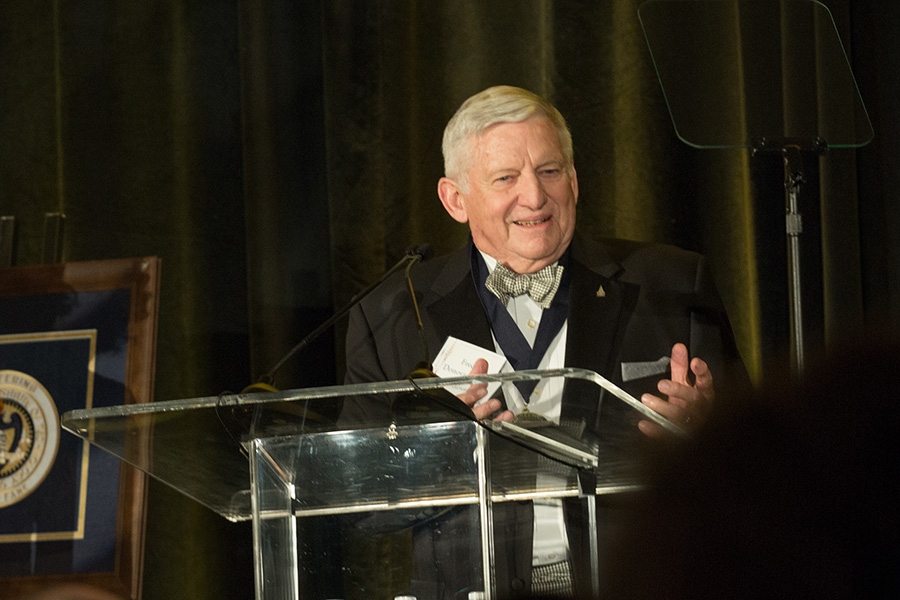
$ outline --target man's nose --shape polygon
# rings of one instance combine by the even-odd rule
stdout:
[[[542,183],[536,173],[530,173],[520,178],[520,183],[519,198],[518,203],[522,206],[533,209],[540,209],[545,203],[547,197]]]

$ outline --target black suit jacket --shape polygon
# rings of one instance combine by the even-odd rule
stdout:
[[[596,243],[576,237],[570,250],[571,283],[565,365],[595,371],[638,398],[644,392],[658,393],[655,386],[659,377],[623,383],[620,365],[624,362],[653,361],[670,354],[673,343],[685,342],[691,355],[706,359],[714,376],[719,397],[732,384],[745,388],[749,381],[736,349],[732,331],[703,256],[670,246],[611,240]],[[419,362],[431,359],[449,335],[493,351],[491,329],[471,275],[470,248],[466,248],[415,267],[411,275],[426,332],[428,355],[423,347],[405,279],[398,276],[371,294],[351,313],[347,339],[347,383],[404,379]],[[497,580],[501,599],[529,591],[530,577],[532,512],[530,502],[506,507],[497,520],[498,545]],[[573,402],[567,388],[563,401],[561,418],[585,419],[588,424],[597,420],[596,402]],[[341,418],[351,422],[371,419],[373,411],[389,409],[361,403],[347,403]],[[442,550],[432,534],[422,561],[436,560],[458,565],[458,559],[450,559],[458,550]],[[578,546],[582,533],[571,525],[584,517],[567,509],[570,544]],[[584,589],[586,565],[574,564],[580,589]],[[449,595],[457,589],[453,574],[444,574]],[[444,536],[453,524],[449,521],[431,528]],[[584,554],[573,548],[573,560]]]
[[[576,237],[572,247],[572,283],[565,365],[593,370],[637,396],[644,391],[655,391],[655,381],[623,384],[620,369],[621,362],[652,361],[669,355],[674,342],[685,342],[691,355],[706,359],[716,379],[717,390],[726,383],[746,384],[747,378],[735,345],[732,331],[704,257],[670,246],[611,240],[596,244]],[[416,266],[411,275],[426,332],[429,356],[425,355],[406,283],[399,275],[375,291],[351,312],[347,336],[347,383],[355,383],[404,379],[420,361],[430,360],[449,335],[494,350],[490,326],[472,281],[467,247],[456,252]]]

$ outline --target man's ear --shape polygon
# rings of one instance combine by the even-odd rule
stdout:
[[[577,204],[578,196],[578,187],[577,174],[575,170],[574,165],[571,169],[571,188],[575,199],[575,203]]]
[[[438,194],[445,209],[453,219],[460,223],[464,223],[468,222],[468,217],[465,206],[464,198],[457,183],[453,180],[443,176],[438,183]]]

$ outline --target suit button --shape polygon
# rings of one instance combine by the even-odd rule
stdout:
[[[513,591],[521,591],[525,586],[525,582],[518,578],[513,578],[511,581],[510,586]]]

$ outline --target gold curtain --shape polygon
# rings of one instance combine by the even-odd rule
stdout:
[[[637,17],[640,0],[365,0],[241,2],[226,0],[137,2],[37,0],[0,5],[0,214],[17,217],[16,262],[23,265],[40,261],[44,212],[66,213],[64,261],[155,255],[163,260],[156,396],[163,401],[239,389],[274,363],[291,345],[383,272],[411,245],[430,241],[440,253],[463,244],[468,232],[445,215],[434,190],[442,169],[440,142],[443,126],[466,96],[500,83],[524,86],[549,97],[567,117],[573,132],[580,185],[579,226],[590,237],[615,236],[672,243],[708,254],[735,328],[740,350],[755,378],[787,351],[788,324],[782,169],[778,155],[752,158],[746,150],[697,150],[677,140]],[[810,164],[803,200],[810,334],[814,346],[844,337],[870,319],[896,323],[900,276],[894,240],[900,239],[900,205],[893,200],[898,178],[891,142],[898,128],[896,42],[900,37],[897,2],[871,8],[828,0],[845,44],[861,50],[861,87],[884,134],[864,150],[836,150]],[[149,500],[145,598],[246,598],[252,593],[252,566],[249,527],[231,525],[187,498],[153,483]],[[284,368],[280,387],[333,383],[341,379],[342,327],[333,338],[323,339]],[[743,48],[754,59],[769,49]]]
[[[717,273],[720,290],[731,315],[742,354],[754,378],[760,378],[767,356],[787,354],[787,323],[782,176],[774,156],[752,159],[748,150],[697,150],[677,140],[637,14],[640,1],[486,3],[473,0],[448,3],[367,3],[337,2],[325,8],[325,83],[328,178],[336,299],[346,299],[385,269],[410,244],[428,241],[445,251],[460,245],[467,231],[450,220],[438,202],[434,184],[442,172],[440,144],[442,127],[464,98],[488,86],[503,83],[526,87],[549,97],[565,115],[573,132],[580,186],[579,229],[593,237],[618,237],[672,243],[708,254]],[[736,38],[720,49],[722,62],[752,60],[756,49]],[[818,279],[812,271],[810,339],[820,340]],[[740,134],[744,84],[737,70],[734,83],[735,126]],[[853,180],[852,162],[841,155],[838,171]],[[806,193],[805,210],[816,211],[815,188]],[[842,190],[843,211],[852,210],[852,190]],[[803,244],[819,245],[814,226]],[[833,297],[848,299],[846,291],[835,288]],[[834,328],[841,329],[847,321],[834,319]],[[848,280],[831,279],[833,285],[843,286]],[[815,156],[809,172],[819,172]],[[734,13],[735,22],[751,17]],[[708,91],[696,88],[698,99]]]
[[[237,3],[153,2],[68,2],[60,0],[0,4],[0,215],[16,216],[16,265],[36,264],[42,260],[44,212],[64,213],[63,262],[154,255],[163,259],[157,348],[156,399],[165,400],[203,396],[244,385],[247,380],[247,312],[241,167]],[[151,480],[148,497],[144,573],[144,598],[229,598],[236,591],[244,598],[252,596],[252,556],[248,526],[234,526],[191,500]]]

